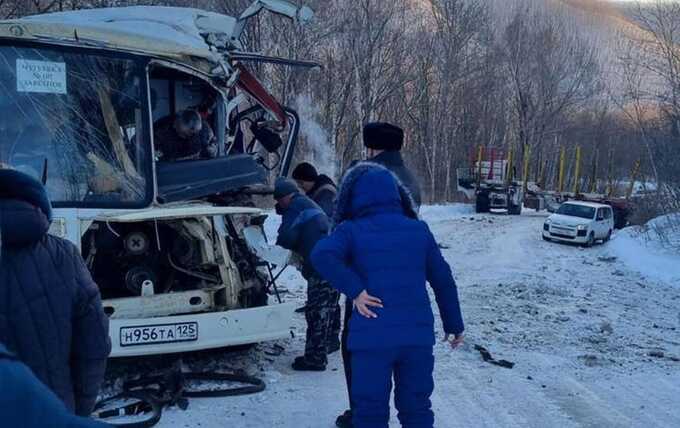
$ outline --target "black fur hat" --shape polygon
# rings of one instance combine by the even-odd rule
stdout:
[[[403,147],[404,139],[404,133],[402,129],[389,123],[376,122],[365,125],[363,132],[363,139],[365,147],[376,150],[399,151]]]

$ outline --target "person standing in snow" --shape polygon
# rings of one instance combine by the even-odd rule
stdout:
[[[329,237],[322,239],[313,250],[311,257],[313,266],[324,279],[348,297],[355,307],[349,323],[348,346],[351,357],[351,393],[352,423],[355,428],[387,428],[389,419],[389,403],[393,375],[395,382],[395,403],[402,426],[427,428],[435,425],[429,397],[434,389],[433,374],[434,318],[426,286],[427,281],[433,289],[442,318],[446,338],[454,349],[462,343],[464,327],[456,285],[451,271],[426,223],[417,219],[416,209],[409,192],[389,170],[377,164],[365,162],[358,164],[347,172],[340,185],[335,216],[336,227]]]
[[[321,207],[330,220],[333,216],[334,208],[337,191],[336,186],[332,179],[324,174],[319,174],[314,166],[306,161],[297,165],[292,174],[292,178],[296,181],[298,185],[306,194],[310,198]],[[332,328],[328,345],[328,352],[333,353],[340,349],[341,312],[339,304],[337,304],[332,319]]]
[[[90,419],[76,416],[69,412],[61,401],[43,384],[36,378],[29,368],[22,363],[0,343],[0,377],[4,391],[11,391],[11,393],[0,393],[0,419],[6,427],[41,428],[48,426],[54,428],[102,428],[110,426]]]
[[[322,208],[329,219],[333,217],[334,205],[337,192],[335,184],[331,178],[324,174],[319,174],[314,166],[306,161],[297,165],[292,174],[292,178],[296,181],[298,185],[305,193],[309,197]]]
[[[43,185],[32,177],[12,169],[0,169],[0,176],[0,341],[34,372],[37,378],[55,393],[70,411],[80,416],[90,416],[105,374],[106,361],[111,349],[108,331],[108,319],[103,310],[99,289],[93,281],[76,246],[68,241],[48,234],[52,216],[52,209]]]
[[[306,196],[301,194],[294,181],[281,177],[275,182],[274,197],[277,201],[276,211],[283,216],[278,232],[277,245],[290,250],[301,259],[301,273],[308,283],[307,290],[307,304],[305,310],[307,325],[305,352],[303,356],[296,358],[292,366],[294,370],[305,371],[322,371],[326,369],[329,339],[332,327],[332,319],[340,294],[319,277],[309,260],[309,256],[316,243],[329,233],[329,219],[319,206]]]
[[[402,129],[392,124],[376,122],[367,124],[363,130],[363,141],[366,148],[367,161],[373,162],[382,165],[392,172],[399,180],[410,192],[418,212],[422,202],[420,185],[414,174],[409,170],[404,161],[401,152],[404,142],[404,133]]]
[[[421,204],[421,193],[420,186],[414,175],[406,166],[401,153],[404,142],[404,133],[402,129],[394,125],[387,123],[374,122],[366,125],[363,130],[363,141],[366,149],[367,161],[382,165],[393,173],[410,193],[415,206],[415,211],[418,212]],[[350,399],[350,409],[346,411],[336,419],[336,425],[340,428],[352,428],[351,394],[352,386],[352,377],[351,356],[347,346],[348,327],[353,305],[351,299],[347,299],[345,303],[345,314],[341,339],[342,357],[348,395]],[[354,161],[352,167],[359,163]]]

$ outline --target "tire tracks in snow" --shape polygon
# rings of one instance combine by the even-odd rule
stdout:
[[[436,425],[446,427],[485,426],[669,427],[680,427],[680,381],[679,365],[650,358],[644,353],[663,344],[672,354],[680,352],[677,340],[656,332],[652,337],[646,329],[657,323],[663,326],[678,323],[674,316],[679,309],[668,302],[678,300],[679,290],[657,282],[649,283],[618,260],[608,263],[599,259],[611,253],[605,244],[588,249],[543,241],[540,234],[544,216],[533,214],[516,217],[479,215],[435,221],[431,226],[437,238],[451,248],[444,250],[457,275],[465,317],[468,322],[468,340],[472,343],[480,342],[502,357],[518,362],[514,370],[488,369],[461,360],[459,367],[449,368],[444,382],[437,378],[437,392],[433,398],[434,407],[460,409],[461,419],[451,418]],[[527,375],[542,379],[540,383],[524,381]],[[470,396],[461,395],[460,389],[472,391]]]

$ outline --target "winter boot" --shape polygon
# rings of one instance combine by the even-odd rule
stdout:
[[[303,356],[301,357],[297,357],[294,361],[292,365],[293,370],[300,371],[316,371],[320,372],[326,370],[326,365],[321,363],[317,363],[313,362]]]
[[[344,413],[337,417],[336,422],[336,426],[339,428],[351,428],[353,427],[352,420],[352,411],[347,409]]]
[[[327,354],[331,354],[340,350],[341,345],[340,341],[338,337],[334,337],[332,338],[331,338],[327,346]]]

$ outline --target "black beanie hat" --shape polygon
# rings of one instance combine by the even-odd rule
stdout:
[[[277,177],[274,188],[274,199],[278,200],[282,198],[291,194],[300,192],[295,182],[285,177]]]
[[[365,147],[377,150],[398,151],[402,148],[404,140],[404,133],[402,129],[389,123],[376,122],[365,125],[363,132],[363,138]]]
[[[52,207],[46,191],[42,183],[36,179],[24,173],[11,169],[4,169],[0,168],[0,198],[5,198],[21,200],[30,204],[40,209],[51,223],[52,218]]]
[[[297,165],[292,174],[292,178],[295,180],[314,182],[318,179],[318,173],[314,166],[306,162],[304,162]]]

